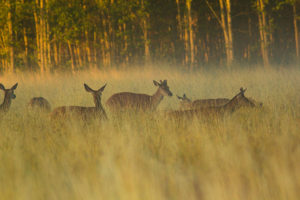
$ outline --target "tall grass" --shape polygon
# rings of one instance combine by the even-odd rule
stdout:
[[[228,72],[218,70],[193,73],[187,73],[179,71],[156,70],[126,71],[90,71],[72,75],[60,74],[43,76],[24,74],[0,77],[0,81],[8,88],[18,81],[19,85],[15,93],[17,97],[13,102],[10,111],[0,120],[0,199],[126,199],[130,200],[165,199],[218,199],[222,200],[243,199],[299,199],[300,191],[300,71],[296,69],[278,70],[247,69]],[[115,92],[128,91],[151,94],[156,90],[151,80],[167,79],[172,93],[181,95],[185,93],[193,99],[202,98],[231,97],[238,93],[241,86],[247,87],[246,95],[264,103],[264,108],[260,110],[248,110],[242,109],[232,115],[216,121],[187,121],[180,123],[166,119],[158,113],[151,117],[130,115],[122,121],[113,118],[107,109],[110,120],[102,125],[95,123],[88,126],[82,126],[77,123],[69,123],[63,127],[53,127],[49,122],[48,116],[41,113],[31,113],[26,110],[26,105],[33,96],[42,96],[48,99],[52,106],[72,105],[93,106],[92,96],[83,89],[83,82],[96,89],[108,82],[102,98],[103,104]],[[157,110],[161,111],[178,108],[179,104],[177,97],[165,97]],[[1,92],[0,99],[4,98]]]

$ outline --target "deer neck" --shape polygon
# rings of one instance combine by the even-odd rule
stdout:
[[[5,93],[5,96],[3,102],[0,106],[0,111],[8,112],[7,111],[9,110],[11,103],[11,99],[8,93]]]
[[[105,111],[102,105],[101,100],[101,99],[94,96],[94,100],[96,111],[98,112],[106,118],[107,118],[106,112]]]
[[[155,110],[159,104],[163,99],[164,96],[161,92],[159,87],[156,92],[151,96],[151,105],[153,110]]]
[[[233,112],[238,108],[238,99],[237,97],[239,96],[235,96],[235,97],[231,99],[228,103],[224,105],[224,110],[228,111]]]

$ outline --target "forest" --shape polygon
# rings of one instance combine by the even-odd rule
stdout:
[[[190,70],[215,66],[222,68],[229,68],[234,65],[243,66],[251,66],[260,65],[265,67],[294,65],[299,62],[299,0],[129,0],[17,0],[0,0],[0,72],[36,71],[41,73],[57,71],[74,71],[93,68],[102,69],[114,67],[126,69],[135,66],[148,66],[162,63]]]

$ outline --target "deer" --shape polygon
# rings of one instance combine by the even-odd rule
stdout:
[[[106,84],[100,88],[101,89],[95,90],[91,89],[88,85],[84,83],[84,87],[86,91],[90,93],[93,97],[93,98],[95,105],[94,107],[73,106],[66,106],[58,107],[53,110],[50,115],[50,119],[52,120],[68,118],[66,119],[79,119],[83,121],[84,122],[88,122],[94,119],[98,119],[102,121],[106,120],[108,119],[105,110],[102,105],[101,100],[102,93],[104,90],[107,84]]]
[[[202,118],[213,117],[218,117],[223,116],[228,113],[229,114],[230,114],[242,107],[252,107],[250,108],[256,107],[256,104],[254,103],[246,97],[245,96],[244,94],[247,89],[243,89],[241,86],[240,91],[240,92],[236,95],[230,100],[226,104],[217,106],[201,107],[196,109],[184,110],[177,110],[168,112],[167,115],[172,118],[178,118],[185,117],[189,118],[194,117]]]
[[[185,110],[196,109],[204,107],[220,106],[224,105],[230,101],[230,99],[226,98],[207,99],[201,99],[195,100],[193,101],[186,96],[186,94],[182,94],[184,95],[181,97],[177,95],[176,95],[179,100],[181,100],[180,104],[180,108],[181,110]],[[255,104],[256,106],[261,107],[262,107],[263,103],[262,102],[258,102],[252,98],[248,98],[248,100]]]
[[[9,89],[6,89],[3,84],[0,83],[0,89],[4,91],[4,98],[3,102],[0,106],[0,114],[3,113],[7,113],[9,110],[11,105],[12,99],[15,99],[16,97],[15,93],[14,95],[14,90],[17,88],[18,84],[19,83],[17,83]]]
[[[51,106],[47,99],[46,99],[42,97],[33,97],[29,102],[27,105],[27,108],[30,110],[37,110],[35,111],[40,110],[38,111],[49,113],[51,110]]]
[[[182,94],[184,95],[181,97],[177,95],[177,97],[180,101],[181,99],[180,105],[180,109],[184,110],[191,109],[195,109],[205,107],[216,106],[220,106],[225,104],[229,102],[231,100],[227,98],[208,99],[201,99],[195,100],[193,101],[188,98],[187,98],[186,94]]]
[[[167,80],[162,81],[158,82],[154,80],[153,79],[153,84],[158,87],[156,91],[153,95],[144,94],[128,92],[123,92],[114,94],[107,100],[106,104],[112,112],[113,111],[129,110],[142,111],[152,111],[156,110],[160,102],[163,100],[164,96],[168,96],[170,97],[173,95],[167,83]]]

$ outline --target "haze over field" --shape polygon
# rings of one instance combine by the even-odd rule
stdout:
[[[0,121],[0,199],[174,199],[218,199],[222,200],[243,199],[298,199],[300,195],[300,132],[300,72],[299,68],[279,69],[248,68],[232,70],[206,70],[194,72],[187,72],[153,67],[148,69],[130,70],[83,71],[73,74],[13,74],[0,77],[0,82],[9,87],[18,82],[18,87],[15,91],[16,96],[9,111]],[[107,83],[102,98],[103,106],[110,96],[116,92],[127,91],[152,94],[157,90],[151,80],[167,80],[174,97],[165,97],[153,115],[129,115],[121,120],[114,118],[108,110],[109,121],[100,124],[95,121],[87,126],[77,122],[68,122],[65,127],[56,126],[50,123],[48,114],[27,112],[26,105],[33,96],[42,96],[50,101],[52,108],[67,105],[93,106],[92,96],[84,90],[83,83],[87,83],[91,88],[96,89]],[[181,95],[185,92],[191,99],[224,97],[231,98],[238,93],[241,86],[247,88],[245,95],[263,103],[263,109],[241,109],[220,119],[205,121],[197,120],[177,122],[165,118],[162,114],[166,110],[178,109],[179,101],[174,94]],[[0,99],[3,99],[3,92],[0,92]]]

